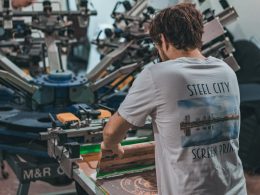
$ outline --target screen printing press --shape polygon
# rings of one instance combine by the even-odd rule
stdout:
[[[105,172],[109,170],[113,172],[99,175],[97,172],[99,166],[103,166],[101,162],[98,166],[98,161],[92,160],[94,161],[90,162],[83,155],[83,159],[77,162],[79,169],[74,171],[74,178],[80,185],[86,189],[86,187],[90,189],[86,190],[89,194],[126,194],[157,194],[156,178],[155,169],[154,165],[140,165],[140,162],[135,162],[131,161],[132,165],[139,164],[135,166],[130,166],[124,165],[128,159],[123,158],[121,159],[118,158],[111,162],[104,162],[105,166],[109,166],[113,167],[114,163],[114,168],[105,167],[104,170]],[[147,143],[132,144],[124,147],[127,154],[127,148],[133,151],[135,151],[142,148],[148,152],[153,151],[154,153],[154,147],[153,142],[145,142]],[[154,155],[145,154],[138,153],[134,155],[137,155],[131,159],[135,161],[139,161],[146,158],[147,163],[154,161]],[[120,169],[116,169],[117,166]],[[123,166],[124,168],[122,172]]]
[[[154,142],[151,135],[152,133],[150,124],[146,124],[143,128],[133,129],[134,134],[130,135],[121,143],[124,149],[124,156],[120,158],[109,151],[103,151],[101,155],[100,142],[86,144],[86,139],[90,140],[92,136],[100,135],[100,131],[102,126],[100,122],[92,122],[92,126],[74,129],[67,129],[65,130],[59,127],[50,128],[47,132],[41,133],[42,140],[47,140],[48,144],[48,152],[49,156],[55,158],[66,175],[78,184],[78,194],[157,194],[155,166]],[[75,139],[79,139],[84,138],[84,144],[75,141]]]

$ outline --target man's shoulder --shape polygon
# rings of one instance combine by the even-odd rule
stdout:
[[[149,71],[153,73],[158,73],[159,69],[160,71],[164,70],[167,70],[169,68],[174,68],[175,70],[178,69],[178,65],[182,65],[180,64],[184,63],[179,60],[178,59],[174,60],[170,60],[166,61],[153,64],[149,64],[143,69]]]
[[[161,62],[150,64],[145,67],[150,68],[155,68],[156,67],[157,68],[158,67],[170,65],[174,64],[178,64],[182,63],[182,61],[178,59],[174,59],[176,60],[169,60]]]
[[[168,60],[166,61],[153,64],[150,64],[146,66],[146,68],[151,69],[160,69],[169,66],[174,67],[174,69],[182,68],[183,66],[188,65],[212,65],[210,64],[219,65],[226,65],[226,64],[223,60],[210,56],[204,60],[196,59],[197,58],[182,57],[172,60]]]
[[[221,68],[223,71],[233,73],[235,72],[232,69],[227,63],[220,59],[213,57],[209,57],[204,60],[194,59],[195,58],[190,58],[182,57],[184,58],[179,58],[158,63],[154,64],[150,64],[146,66],[145,67],[143,71],[146,72],[146,71],[153,75],[161,75],[159,76],[166,74],[166,75],[171,74],[181,74],[185,72],[185,74],[188,70],[193,71],[200,71],[208,70],[215,71],[215,68]]]

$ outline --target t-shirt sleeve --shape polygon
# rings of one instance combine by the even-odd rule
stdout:
[[[125,99],[120,106],[118,110],[119,114],[127,121],[131,124],[135,126],[143,126],[148,115],[155,109],[156,105],[156,92],[153,80],[152,79],[151,73],[149,69],[145,68],[137,77],[133,83],[133,84],[128,94]]]

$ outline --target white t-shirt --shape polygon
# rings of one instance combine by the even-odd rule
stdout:
[[[220,60],[213,57],[209,57],[204,60],[183,57],[175,60],[171,60],[164,62],[148,66],[139,74],[128,94],[118,111],[120,115],[130,123],[136,126],[143,126],[148,115],[152,116],[154,134],[156,145],[155,149],[158,192],[163,195],[247,195],[244,175],[241,161],[238,155],[238,151],[239,145],[238,140],[240,128],[240,98],[238,84],[236,76],[234,72],[227,64]]]

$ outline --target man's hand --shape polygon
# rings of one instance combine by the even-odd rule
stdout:
[[[119,156],[119,158],[123,158],[124,152],[124,150],[122,146],[120,145],[122,144],[119,144],[112,146],[109,147],[104,144],[104,142],[101,143],[101,149],[103,154],[105,151],[112,151],[114,155],[115,154]]]
[[[15,9],[25,7],[30,5],[36,1],[37,0],[12,0],[12,7]]]

